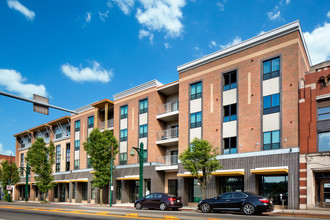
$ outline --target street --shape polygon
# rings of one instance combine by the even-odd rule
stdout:
[[[270,219],[274,220],[285,219],[319,219],[317,218],[292,217],[284,216],[277,216],[265,214],[261,215],[246,216],[239,213],[202,213],[198,211],[171,211],[149,210],[138,210],[130,208],[84,207],[78,207],[61,205],[35,204],[26,204],[0,203],[0,219],[8,220],[7,219],[13,220],[20,219],[32,219],[36,220],[41,219],[104,219],[134,219],[159,220],[163,219],[174,220],[187,220],[191,219],[208,220],[243,219]]]

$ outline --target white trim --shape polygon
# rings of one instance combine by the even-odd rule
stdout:
[[[305,42],[304,37],[302,33],[299,21],[295,21],[288,24],[252,38],[244,41],[240,43],[224,49],[218,51],[195,60],[179,66],[177,67],[177,71],[180,73],[188,70],[205,64],[213,61],[230,55],[252,47],[260,44],[274,39],[293,32],[298,30],[300,34],[303,44],[304,48],[306,52],[309,63],[311,66],[311,62],[306,43]]]
[[[230,169],[226,170],[217,170],[213,172],[215,172],[219,173],[228,172],[244,172],[244,169]]]
[[[299,173],[300,172],[306,172],[308,170],[304,169],[300,169]]]
[[[156,141],[156,144],[162,144],[171,143],[178,142],[178,138],[167,138],[169,139],[161,140]]]
[[[175,170],[173,171],[178,170],[178,165],[173,165],[169,166],[156,166],[155,170],[158,171],[164,171],[173,170]]]
[[[316,100],[324,99],[329,98],[330,98],[330,94],[326,94],[322,95],[316,96]]]
[[[300,181],[304,181],[308,179],[305,177],[300,177],[299,179]]]
[[[89,172],[93,170],[92,168],[88,168],[90,169],[85,169],[75,170],[60,172],[55,172],[54,171],[53,176],[65,174],[76,173]]]
[[[159,88],[157,88],[157,91],[160,91],[164,89],[168,88],[172,86],[177,85],[179,84],[178,80],[177,82],[174,82]]]
[[[300,189],[307,189],[307,186],[300,186]]]
[[[139,164],[128,164],[126,165],[118,165],[117,164],[116,169],[127,168],[139,167]],[[144,167],[149,166],[155,166],[160,164],[161,163],[151,162],[147,162],[143,163],[143,165]]]
[[[301,195],[298,197],[303,198],[307,198],[307,195]]]
[[[316,83],[311,83],[313,84],[309,84],[305,85],[305,88],[311,87],[312,91],[314,89],[316,89]]]
[[[157,115],[156,118],[159,119],[166,117],[175,115],[179,114],[179,110],[177,110],[175,111],[169,112]]]
[[[116,179],[121,178],[139,178],[139,175],[125,175],[127,176],[120,177],[116,177]]]
[[[299,99],[299,103],[301,103],[305,102],[305,99]]]

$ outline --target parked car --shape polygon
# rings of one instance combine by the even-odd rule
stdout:
[[[173,210],[177,210],[182,207],[182,198],[174,195],[163,193],[152,193],[143,198],[135,201],[135,205],[134,203],[136,209],[149,208],[153,208],[157,209],[158,208],[161,210],[166,210],[170,208]]]
[[[270,212],[274,210],[274,206],[273,203],[272,198],[266,198],[262,196],[253,193],[243,192],[228,192],[220,195],[214,198],[203,200],[198,203],[198,209],[205,213],[209,212],[213,210],[218,211],[238,211],[242,212],[247,215],[257,214],[261,214],[263,212]]]

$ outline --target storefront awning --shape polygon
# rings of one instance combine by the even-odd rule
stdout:
[[[250,172],[257,175],[267,175],[284,174],[288,174],[288,166],[284,166],[282,167],[267,167],[251,169]]]
[[[15,184],[16,185],[26,185],[26,182],[17,182],[19,183]],[[28,182],[28,185],[35,184],[35,182]]]
[[[197,176],[195,175],[193,175],[189,172],[183,172],[185,173],[177,174],[178,177],[192,178],[196,178]],[[202,173],[198,173],[198,176],[204,176],[203,175]]]
[[[95,174],[95,173],[94,169],[93,171],[90,171],[90,174]]]
[[[212,175],[215,176],[243,176],[244,174],[244,169],[233,169],[231,170],[217,170],[214,172],[212,172]]]
[[[68,183],[71,181],[67,180],[55,180],[52,182],[57,183]]]
[[[131,176],[118,177],[117,180],[139,180],[139,175],[129,175]]]
[[[84,178],[80,179],[73,179],[69,181],[71,182],[88,182],[88,178]]]

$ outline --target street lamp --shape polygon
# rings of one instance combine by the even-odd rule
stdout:
[[[26,179],[25,194],[25,200],[27,203],[28,199],[28,180],[30,168],[28,164],[27,165],[25,169],[23,166],[19,168],[26,172]]]
[[[133,147],[131,148],[133,148],[130,154],[133,158],[135,155],[135,153],[134,151],[135,149],[139,156],[139,198],[140,200],[143,196],[143,159],[144,161],[143,154],[143,142],[141,142],[139,148]]]
[[[109,203],[111,208],[112,204],[113,190],[113,146],[111,143],[111,164],[110,173],[111,171],[110,176],[110,201]]]

